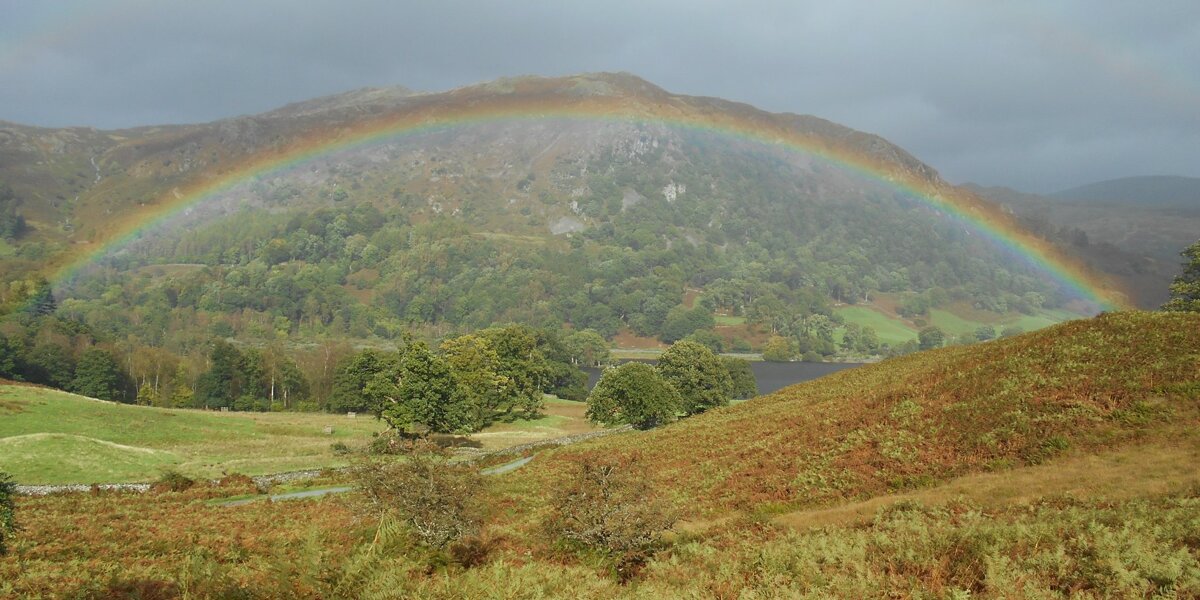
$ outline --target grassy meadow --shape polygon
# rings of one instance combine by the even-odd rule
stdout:
[[[99,597],[590,598],[1192,598],[1200,596],[1200,484],[1194,464],[1200,456],[1200,314],[1113,313],[1003,340],[919,353],[835,374],[649,431],[624,433],[538,453],[527,467],[486,479],[487,516],[472,560],[432,560],[404,535],[359,515],[355,494],[239,507],[216,506],[212,499],[247,492],[204,485],[182,493],[60,495],[17,499],[21,532],[0,564],[0,596]],[[546,534],[549,497],[573,464],[592,454],[641,464],[654,490],[674,503],[682,518],[637,571],[618,578],[614,559],[565,547]]]
[[[365,444],[383,426],[371,417],[350,419],[343,415],[292,413],[241,413],[143,407],[95,400],[50,389],[6,384],[0,390],[0,467],[21,483],[32,484],[136,482],[152,480],[167,467],[197,477],[218,477],[223,473],[237,472],[249,475],[342,465],[345,459],[332,453],[332,443]],[[332,435],[323,433],[326,426],[334,427]]]
[[[348,457],[333,452],[332,445],[339,442],[351,448],[364,446],[384,425],[372,417],[303,413],[251,413],[152,408],[100,401],[51,389],[18,385],[0,385],[0,471],[8,472],[21,484],[114,483],[152,481],[169,468],[193,477],[215,478],[227,473],[254,475],[296,470],[343,466]],[[500,423],[474,436],[484,449],[495,449],[594,429],[583,416],[584,404],[549,397],[543,418]],[[323,433],[328,425],[334,433]]]

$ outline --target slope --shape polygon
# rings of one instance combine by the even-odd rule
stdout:
[[[1088,184],[1049,194],[1057,199],[1123,206],[1135,206],[1148,209],[1177,209],[1183,211],[1200,212],[1200,178],[1176,176],[1142,176],[1109,180]]]
[[[639,456],[657,487],[671,491],[702,517],[736,509],[781,510],[823,506],[924,487],[955,477],[1037,464],[1068,452],[1087,453],[1155,440],[1168,441],[1196,426],[1200,399],[1200,314],[1109,313],[1090,320],[1065,323],[1038,332],[975,346],[935,350],[839,373],[653,431],[621,435],[558,452],[523,476],[546,480],[584,452]]]
[[[0,469],[13,475],[17,482],[25,484],[112,483],[154,480],[163,469],[177,469],[191,476],[215,477],[226,471],[256,474],[332,466],[344,463],[344,458],[331,453],[330,443],[365,444],[382,426],[372,418],[350,420],[321,414],[285,414],[223,413],[134,406],[92,399],[53,390],[19,385],[0,385]],[[333,426],[333,435],[324,434],[324,426]]]

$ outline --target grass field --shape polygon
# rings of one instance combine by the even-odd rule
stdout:
[[[989,325],[995,328],[998,335],[1005,326],[1016,325],[1026,332],[1038,330],[1065,321],[1080,319],[1079,315],[1063,310],[1042,310],[1033,315],[1014,314],[1006,315],[998,315],[983,321],[979,315],[971,315],[977,318],[965,317],[952,310],[940,309],[931,309],[929,317],[930,324],[937,327],[952,336],[974,333],[979,327]],[[866,306],[842,306],[834,310],[847,321],[874,328],[881,342],[896,344],[917,339],[917,329],[901,319],[877,309]]]
[[[844,318],[846,322],[858,323],[859,325],[872,327],[876,332],[880,341],[893,345],[917,339],[917,331],[900,320],[892,317],[872,308],[861,306],[843,306],[835,309],[836,313]]]
[[[598,429],[586,419],[586,403],[559,399],[549,395],[545,401],[544,417],[532,420],[519,419],[509,423],[496,423],[483,431],[469,436],[482,444],[483,449],[492,450],[590,431]]]
[[[11,473],[18,482],[29,484],[77,483],[108,483],[151,480],[168,467],[192,476],[215,477],[225,472],[256,474],[341,465],[345,460],[333,454],[330,446],[336,441],[349,445],[364,444],[383,426],[372,418],[350,419],[344,416],[296,413],[230,413],[152,408],[99,401],[48,389],[24,386],[0,385],[0,470]],[[325,426],[333,426],[333,435],[324,434]]]
[[[113,483],[154,480],[163,470],[174,469],[192,477],[214,477],[233,472],[251,475],[344,465],[345,457],[334,454],[330,446],[337,441],[351,447],[364,446],[384,425],[373,418],[304,413],[232,413],[152,408],[99,401],[44,388],[0,384],[0,467],[22,484]],[[543,419],[501,423],[477,435],[484,448],[491,449],[592,430],[583,415],[584,404],[550,398]],[[332,435],[323,433],[326,426],[334,427]]]

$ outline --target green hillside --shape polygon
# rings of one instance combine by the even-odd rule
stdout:
[[[833,316],[833,306],[880,293],[930,296],[936,309],[960,302],[1007,320],[1059,308],[1079,317],[1090,312],[1068,288],[1002,251],[902,188],[785,147],[673,124],[669,119],[767,124],[834,153],[852,155],[981,209],[993,219],[1005,219],[969,193],[941,181],[934,170],[885,140],[814,117],[768,113],[743,104],[669,93],[629,74],[597,74],[558,78],[523,78],[436,94],[380,91],[317,101],[304,111],[284,110],[214,123],[108,132],[5,126],[0,149],[0,204],[26,219],[28,228],[0,245],[0,334],[27,341],[19,315],[32,305],[82,325],[103,343],[120,340],[187,356],[216,336],[260,346],[310,347],[330,338],[377,346],[393,345],[407,333],[433,339],[503,323],[597,331],[610,340],[622,330],[667,342],[729,322],[711,316],[744,317],[749,325],[728,341],[761,346],[768,332],[780,332],[821,355],[838,353],[831,334],[816,335],[806,318]],[[163,203],[179,202],[196,182],[211,182],[292,144],[386,121],[524,104],[535,101],[569,114],[612,105],[627,117],[490,121],[355,145],[295,168],[242,179],[161,221]],[[71,279],[46,283],[38,277],[107,246],[114,236],[129,240],[84,262]],[[687,314],[686,289],[698,290],[705,316]],[[880,341],[899,342],[912,336],[881,322]],[[234,144],[225,138],[230,127],[244,132]],[[884,354],[879,346],[855,354]]]
[[[216,477],[227,471],[253,475],[344,464],[346,458],[334,455],[329,448],[333,442],[362,446],[383,426],[372,418],[348,419],[344,416],[313,414],[280,414],[228,413],[152,408],[101,401],[47,389],[13,385],[0,385],[0,468],[24,484],[99,483],[150,481],[168,467],[195,476]],[[325,425],[334,427],[333,435],[324,434]]]

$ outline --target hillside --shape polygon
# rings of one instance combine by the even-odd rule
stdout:
[[[1096,304],[1012,251],[1003,251],[936,203],[952,197],[962,212],[1007,231],[1025,247],[1043,246],[993,205],[940,179],[935,170],[889,142],[812,116],[770,113],[730,101],[673,94],[629,74],[595,74],[561,78],[515,78],[438,93],[415,94],[403,89],[362,90],[214,123],[105,131],[0,125],[0,174],[27,229],[0,247],[6,290],[0,310],[17,311],[41,288],[36,274],[66,273],[51,283],[62,314],[116,338],[185,353],[216,335],[262,345],[281,338],[305,345],[327,336],[385,345],[408,329],[430,338],[506,322],[596,330],[603,334],[669,339],[711,326],[705,317],[689,322],[687,290],[696,290],[708,315],[746,319],[717,331],[728,346],[759,347],[772,332],[794,337],[800,351],[836,354],[842,322],[824,323],[838,304],[873,304],[881,297],[912,310],[879,309],[895,329],[912,332],[931,322],[930,305],[980,326],[1032,317],[1053,320],[1096,312]],[[880,345],[852,352],[881,354]]]
[[[1040,463],[1065,454],[1085,454],[1152,440],[1167,442],[1187,435],[1200,417],[1200,316],[1192,314],[1110,313],[1096,318],[1061,324],[1015,338],[978,345],[924,352],[838,373],[649,432],[617,436],[559,452],[522,476],[551,476],[582,451],[640,455],[657,489],[669,489],[701,515],[771,506],[795,508],[821,506],[923,487],[968,473],[995,472]]]
[[[841,373],[651,431],[621,434],[536,455],[530,465],[489,481],[490,512],[474,563],[429,566],[427,556],[375,529],[375,520],[355,521],[353,497],[239,507],[216,507],[209,499],[238,492],[211,488],[155,495],[84,495],[23,499],[19,509],[27,529],[17,541],[14,555],[0,560],[0,591],[40,595],[157,593],[215,597],[241,596],[641,598],[779,596],[802,597],[1005,597],[1142,596],[1194,597],[1200,590],[1200,560],[1195,553],[1196,471],[1189,468],[1200,449],[1200,316],[1190,314],[1115,313],[977,346],[925,352]],[[612,561],[552,544],[542,525],[549,491],[560,487],[571,462],[586,456],[636,457],[656,490],[685,511],[667,543],[621,584]]]
[[[168,468],[201,477],[218,477],[224,472],[240,472],[252,475],[341,465],[346,459],[329,450],[334,441],[357,446],[366,443],[383,425],[371,418],[349,420],[328,415],[239,414],[189,410],[174,410],[118,404],[31,386],[0,385],[0,469],[11,474],[20,484],[116,483],[152,481]],[[324,434],[325,425],[334,427],[333,435]]]

